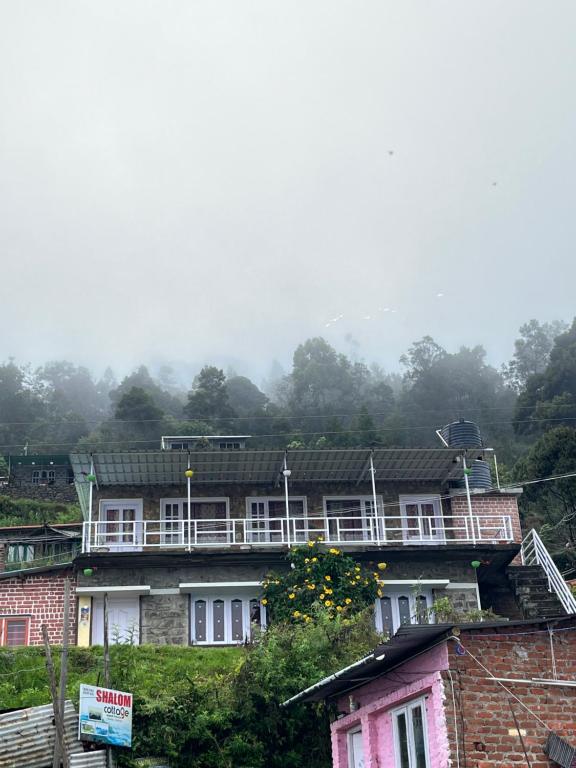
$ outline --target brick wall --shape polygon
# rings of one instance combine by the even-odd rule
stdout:
[[[522,536],[517,499],[517,495],[496,493],[472,494],[471,501],[473,515],[478,516],[484,519],[482,536],[486,541],[493,531],[496,535],[503,525],[496,519],[504,514],[511,517],[513,541],[518,543],[522,542]],[[451,497],[451,511],[454,527],[459,530],[459,521],[466,521],[469,516],[466,494]],[[464,538],[465,522],[463,522],[461,529],[462,535],[455,534],[455,538]]]
[[[58,644],[63,643],[64,581],[67,575],[70,579],[70,642],[75,644],[76,630],[76,611],[75,582],[72,577],[72,570],[67,571],[59,571],[0,580],[0,616],[21,615],[30,616],[30,645],[42,644],[41,627],[43,623],[47,625],[51,642]]]
[[[491,679],[469,654],[457,655],[455,641],[448,641],[449,662],[454,688],[456,719],[450,676],[443,672],[446,696],[446,718],[452,757],[456,754],[457,731],[461,764],[473,768],[509,768],[526,765],[526,761],[510,707],[510,695]],[[553,659],[546,625],[462,631],[461,644],[497,677],[524,679],[553,678]],[[511,683],[506,686],[551,729],[567,740],[572,746],[576,746],[576,688]],[[516,701],[511,700],[532,768],[548,768],[554,765],[545,755],[543,749],[548,731]],[[574,680],[576,676],[576,624],[573,620],[563,623],[564,630],[553,634],[553,645],[558,673],[561,678]]]

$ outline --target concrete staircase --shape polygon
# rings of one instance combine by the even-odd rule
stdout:
[[[516,602],[524,618],[542,618],[563,616],[567,613],[555,592],[549,590],[549,584],[544,568],[539,565],[523,565],[521,566],[509,566],[506,570],[506,575]]]

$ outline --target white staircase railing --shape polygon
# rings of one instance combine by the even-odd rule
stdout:
[[[521,555],[523,566],[539,565],[544,571],[548,581],[549,591],[555,593],[564,608],[568,614],[576,613],[576,599],[568,585],[555,564],[546,547],[537,533],[533,528],[526,536],[523,541],[521,547]]]

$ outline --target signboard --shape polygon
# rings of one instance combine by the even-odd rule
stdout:
[[[79,739],[117,746],[130,747],[132,739],[132,715],[133,701],[132,694],[90,685],[80,684],[79,730]]]

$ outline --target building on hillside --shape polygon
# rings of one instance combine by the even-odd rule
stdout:
[[[331,726],[333,768],[452,768],[456,767],[497,768],[525,765],[541,768],[556,766],[573,767],[576,754],[576,617],[557,619],[482,623],[463,625],[402,626],[393,637],[370,655],[292,697],[284,706],[324,700],[332,705],[335,716]]]
[[[52,642],[61,644],[63,636],[64,594],[64,583],[67,578],[70,583],[71,602],[70,609],[70,641],[75,643],[77,635],[75,585],[76,581],[72,563],[81,546],[81,525],[77,524],[52,525],[0,528],[0,646],[35,645],[42,643],[41,625],[46,623]]]
[[[205,449],[214,450],[222,450],[226,451],[243,450],[246,448],[246,443],[250,436],[246,435],[215,435],[197,436],[163,436],[161,439],[161,450],[201,450]]]
[[[231,644],[249,640],[254,625],[266,625],[266,608],[261,602],[261,582],[270,569],[284,569],[287,548],[317,539],[341,548],[366,565],[385,560],[388,565],[384,594],[375,607],[376,628],[391,633],[402,624],[434,620],[434,604],[443,596],[462,614],[475,615],[483,607],[509,618],[520,618],[540,612],[553,616],[576,605],[572,597],[562,606],[538,562],[530,568],[520,566],[521,534],[517,500],[520,489],[493,488],[489,464],[493,453],[483,448],[476,428],[460,422],[441,433],[446,444],[435,449],[331,449],[263,450],[237,449],[193,450],[173,446],[156,451],[74,454],[71,459],[84,516],[82,554],[76,559],[79,612],[89,618],[89,632],[84,628],[79,643],[102,643],[103,595],[108,592],[113,634],[119,641],[182,644]],[[536,562],[531,554],[524,562]]]
[[[77,500],[74,485],[74,477],[69,456],[65,454],[37,454],[33,455],[10,455],[3,457],[7,468],[7,475],[0,479],[0,494],[14,498],[25,498],[38,500],[71,503]]]

